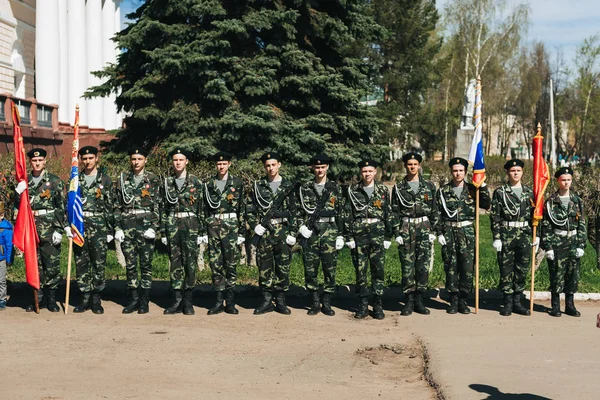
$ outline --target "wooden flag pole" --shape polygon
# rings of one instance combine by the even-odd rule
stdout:
[[[67,270],[66,287],[65,308],[64,306],[65,312],[65,314],[68,314],[69,306],[70,289],[71,283],[71,265],[72,261],[73,243],[73,239],[69,238],[68,261]]]
[[[479,309],[479,211],[480,193],[479,186],[476,191],[476,201],[475,208],[476,206],[475,215],[475,314],[477,314]]]
[[[36,314],[39,314],[40,312],[39,303],[38,290],[40,289],[34,289],[33,293],[34,301],[34,305]]]
[[[533,314],[534,298],[535,275],[536,252],[536,246],[532,246],[532,254],[531,273],[531,277],[530,300],[530,313]],[[535,242],[536,236],[537,225],[537,221],[534,221],[533,228],[533,239],[532,243]]]

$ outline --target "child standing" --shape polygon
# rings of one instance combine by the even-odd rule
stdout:
[[[4,310],[6,308],[7,288],[6,281],[7,263],[11,263],[12,259],[13,237],[13,227],[11,223],[4,218],[5,211],[3,202],[0,202],[0,310]]]

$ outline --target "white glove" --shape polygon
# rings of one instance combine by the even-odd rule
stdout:
[[[143,237],[146,239],[155,239],[156,235],[155,231],[151,228],[149,228],[144,232]]]
[[[245,238],[244,236],[238,236],[237,241],[237,245],[240,245],[244,243],[246,239]]]
[[[532,247],[536,247],[536,248],[538,247],[540,242],[540,238],[538,237],[536,237],[533,242],[532,245]]]
[[[254,231],[257,235],[262,236],[263,236],[266,231],[266,228],[259,224],[255,227]]]
[[[342,236],[338,236],[337,238],[336,236],[335,249],[337,250],[341,250],[344,246],[344,239]]]
[[[575,255],[577,259],[578,258],[579,258],[583,257],[584,253],[585,253],[583,249],[579,248],[578,249],[577,247]]]
[[[391,241],[388,241],[384,240],[383,245],[384,245],[384,249],[386,250],[390,248],[391,244]]]
[[[493,248],[497,251],[495,252],[500,252],[502,249],[502,244],[501,240],[496,239],[498,240],[494,240],[492,244]]]
[[[107,239],[107,243],[109,243],[113,241],[114,240],[114,236],[109,234],[108,234],[106,238]]]
[[[288,235],[287,235],[286,239],[286,243],[290,246],[292,246],[296,244],[296,238],[292,236]]]
[[[395,239],[395,241],[396,241],[398,245],[403,245],[404,243],[403,238],[401,236],[397,236]]]
[[[554,252],[553,250],[550,250],[546,251],[546,258],[549,260],[554,260],[555,256]]]
[[[445,238],[444,235],[439,235],[437,238],[440,245],[445,246],[446,246],[447,243]]]
[[[70,227],[65,227],[64,230],[67,237],[68,238],[72,238],[74,237],[72,231]]]
[[[168,242],[166,237],[161,237],[161,243],[166,246]]]
[[[19,182],[15,189],[15,192],[20,195],[21,194],[27,189],[27,182],[23,180]]]
[[[305,238],[307,239],[311,237],[313,233],[314,232],[304,225],[302,225],[299,230],[300,234]]]
[[[208,244],[208,236],[206,235],[202,236],[198,236],[197,241],[197,243],[198,245],[203,244]]]
[[[53,245],[58,245],[60,244],[62,240],[62,236],[61,234],[57,232],[53,232],[52,237],[52,241]]]
[[[429,243],[433,243],[435,241],[436,237],[435,235],[430,233],[428,237],[429,241]]]
[[[355,241],[354,240],[350,240],[352,241],[346,242],[346,246],[350,249],[355,249],[356,245]]]
[[[125,237],[124,232],[121,230],[117,230],[114,235],[116,242],[117,240],[120,244],[121,243],[124,241]]]

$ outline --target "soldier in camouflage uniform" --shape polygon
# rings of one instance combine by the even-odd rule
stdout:
[[[15,190],[16,195],[15,204],[20,204],[20,195],[28,187],[32,209],[40,242],[37,248],[40,283],[39,300],[40,308],[45,305],[49,311],[57,313],[60,309],[56,302],[56,292],[61,279],[60,272],[60,256],[63,229],[69,238],[73,236],[66,220],[65,209],[65,186],[61,179],[45,170],[47,152],[39,148],[34,148],[27,153],[32,170],[29,175],[28,182],[19,182]],[[35,311],[35,304],[26,307],[27,312]],[[43,290],[47,290],[47,300],[44,304],[45,297]]]
[[[160,226],[162,243],[169,247],[171,288],[175,300],[172,305],[164,310],[164,314],[169,315],[183,312],[184,315],[194,315],[193,302],[193,292],[196,281],[196,266],[199,250],[199,244],[204,241],[200,238],[205,230],[204,221],[201,217],[202,203],[202,186],[200,180],[195,176],[187,172],[189,153],[183,149],[177,148],[170,153],[174,172],[171,176],[165,178],[162,187],[162,213]]]
[[[234,297],[237,274],[237,265],[239,261],[239,248],[245,241],[246,226],[245,215],[245,199],[243,183],[239,178],[232,176],[229,172],[232,156],[225,152],[218,152],[212,157],[218,173],[204,185],[203,208],[207,227],[209,259],[212,275],[212,282],[217,295],[216,304],[208,311],[208,315],[218,314],[224,311],[229,314],[238,314]],[[222,303],[226,299],[226,306]]]
[[[473,285],[475,242],[475,234],[474,223],[475,217],[476,187],[472,184],[464,181],[468,164],[467,160],[458,157],[452,159],[449,163],[452,175],[452,180],[438,189],[436,196],[436,201],[440,217],[440,222],[437,229],[439,243],[442,245],[442,255],[446,277],[446,288],[450,293],[450,304],[447,311],[450,315],[459,312],[463,314],[469,314],[470,310],[467,305],[467,299]],[[480,208],[489,209],[490,205],[490,198],[488,190],[484,183],[480,188]]]
[[[78,286],[83,295],[82,302],[74,309],[74,313],[81,313],[91,308],[94,314],[103,314],[104,310],[101,304],[100,292],[105,288],[105,269],[107,249],[107,244],[113,240],[114,226],[114,214],[112,196],[113,185],[111,179],[104,173],[99,171],[97,167],[98,159],[98,148],[91,146],[86,146],[79,149],[79,154],[83,168],[79,175],[79,184],[82,202],[85,233],[85,239],[83,247],[73,246],[75,257]]]
[[[393,187],[392,192],[391,206],[395,221],[397,221],[395,233],[402,269],[402,286],[407,299],[400,315],[409,316],[414,311],[420,314],[428,315],[430,311],[423,305],[423,296],[427,289],[429,274],[428,266],[432,255],[432,246],[436,236],[433,229],[438,223],[439,215],[435,201],[436,188],[434,184],[426,180],[419,174],[422,158],[418,153],[411,152],[405,154],[402,159],[406,170],[406,177],[398,184]]]
[[[370,267],[372,291],[374,296],[373,313],[373,318],[382,320],[385,316],[382,305],[384,275],[385,251],[390,247],[393,230],[393,217],[391,212],[389,191],[387,187],[380,183],[375,181],[378,163],[372,160],[363,160],[358,163],[361,176],[361,182],[351,185],[348,189],[344,207],[344,235],[347,246],[351,249],[352,258],[356,273],[356,291],[359,298],[359,306],[354,318],[363,319],[368,315],[368,301],[367,274]]]
[[[298,195],[300,202],[298,219],[300,227],[299,232],[304,238],[303,257],[306,287],[311,293],[312,301],[307,315],[316,315],[321,310],[325,315],[332,316],[336,313],[331,307],[331,297],[335,289],[338,252],[344,245],[342,211],[342,192],[336,182],[327,179],[327,172],[332,161],[327,155],[320,154],[311,158],[310,164],[316,179],[304,183],[300,188]],[[324,277],[324,284],[322,302],[323,306],[320,308],[319,287],[317,277],[319,265],[321,263]],[[309,227],[309,221],[321,201],[325,201],[324,205],[319,210],[313,225]],[[323,196],[327,196],[326,200]]]
[[[513,312],[522,315],[530,315],[530,310],[521,304],[527,273],[530,266],[532,252],[531,246],[538,246],[539,238],[532,243],[532,227],[534,204],[534,194],[531,188],[521,183],[524,164],[520,159],[509,160],[504,166],[508,177],[508,182],[494,191],[492,201],[490,218],[493,237],[493,246],[496,251],[500,270],[500,285],[504,298],[504,304],[500,314],[507,317]]]
[[[580,260],[583,256],[587,238],[587,227],[583,203],[580,197],[570,191],[574,172],[572,168],[567,167],[559,169],[554,175],[558,182],[559,189],[546,200],[542,223],[541,246],[546,252],[550,277],[551,307],[550,316],[561,317],[560,304],[560,293],[565,292],[565,314],[579,318],[580,314],[574,305],[574,295],[577,291],[579,278]]]
[[[253,311],[256,316],[274,310],[282,314],[289,315],[291,312],[286,304],[285,293],[289,288],[289,276],[292,253],[292,246],[295,245],[297,232],[296,217],[297,212],[295,195],[294,191],[295,185],[292,181],[279,175],[279,170],[281,166],[280,156],[274,152],[269,152],[260,157],[266,172],[266,177],[254,182],[250,201],[246,206],[246,215],[249,226],[260,239],[257,246],[257,260],[259,268],[259,285],[263,294],[263,303]],[[275,204],[284,195],[282,204],[275,211],[272,218],[263,226],[263,218]],[[275,294],[276,308],[272,307],[273,294]]]
[[[145,170],[147,153],[142,147],[134,147],[130,152],[130,158],[132,167],[130,172],[121,174],[116,186],[115,205],[115,239],[120,242],[126,264],[127,284],[129,301],[127,306],[123,308],[123,313],[128,314],[137,310],[142,315],[149,311],[148,305],[152,280],[152,261],[155,245],[156,233],[159,229],[161,200],[160,196],[162,184],[158,176]],[[138,258],[141,280],[139,280],[137,270]]]

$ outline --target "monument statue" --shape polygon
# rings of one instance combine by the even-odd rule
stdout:
[[[476,79],[471,79],[465,91],[464,98],[464,104],[462,113],[461,124],[460,129],[474,129],[473,123],[474,111],[475,107],[476,85]]]

